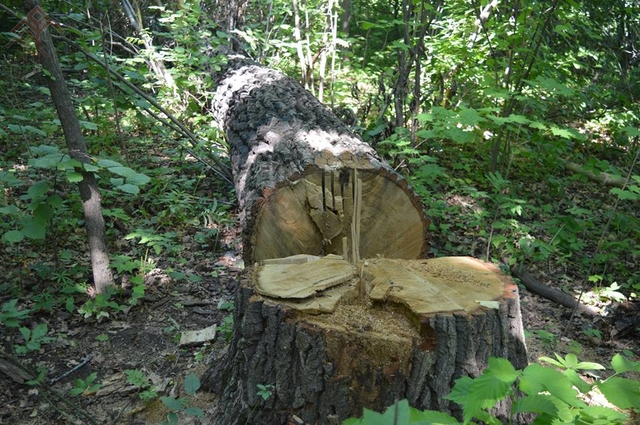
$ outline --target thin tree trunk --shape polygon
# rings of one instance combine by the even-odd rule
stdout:
[[[76,113],[61,69],[57,59],[57,54],[50,35],[46,29],[39,34],[40,41],[37,45],[39,59],[43,67],[48,73],[49,86],[52,99],[57,111],[65,137],[70,156],[82,163],[91,163],[91,161]],[[106,244],[105,225],[102,213],[100,192],[94,174],[82,169],[78,170],[82,175],[84,179],[78,184],[82,202],[91,260],[95,288],[98,293],[104,292],[106,287],[113,284],[113,277],[109,265],[108,250]],[[39,5],[37,0],[25,0],[25,6],[29,11]]]

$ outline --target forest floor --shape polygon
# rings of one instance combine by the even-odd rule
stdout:
[[[0,388],[0,423],[15,424],[48,424],[91,423],[87,418],[74,422],[62,412],[78,418],[81,410],[87,412],[96,424],[160,424],[165,422],[169,412],[158,397],[167,396],[186,401],[185,407],[200,407],[205,415],[203,419],[180,414],[180,424],[212,424],[216,396],[200,390],[194,395],[186,394],[183,383],[186,377],[192,373],[198,376],[224,355],[230,335],[229,309],[243,269],[239,247],[234,241],[238,230],[229,228],[222,246],[228,248],[221,256],[203,264],[192,265],[200,271],[217,271],[217,278],[206,278],[196,284],[183,279],[176,282],[158,268],[146,274],[146,294],[139,304],[106,320],[84,320],[77,314],[68,314],[64,308],[37,320],[48,323],[49,334],[58,336],[40,349],[19,358],[27,367],[46,369],[45,382],[56,379],[49,392],[3,378],[3,384]],[[597,337],[583,331],[605,326],[606,320],[596,323],[590,319],[577,316],[569,323],[570,310],[521,289],[520,299],[530,361],[535,363],[540,356],[553,356],[554,352],[562,353],[575,352],[580,360],[598,362],[606,366],[613,355],[628,350],[639,354],[640,344],[637,332],[622,338]],[[194,346],[180,346],[179,341],[181,332],[206,328],[217,324],[217,334],[213,341]],[[78,386],[78,380],[86,381],[92,373],[98,374],[94,383],[101,386],[87,389],[75,397],[68,397],[69,391]],[[124,371],[139,371],[148,379],[146,388],[132,385]],[[16,343],[14,330],[2,326],[0,330],[1,343],[7,348]],[[535,270],[543,283],[552,283],[553,270]],[[158,395],[145,402],[141,398],[141,392],[152,387]],[[592,304],[592,308],[604,314],[608,306],[604,304]],[[78,369],[67,375],[63,375],[79,365]]]

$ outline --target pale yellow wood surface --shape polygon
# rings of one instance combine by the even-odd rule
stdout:
[[[353,256],[352,252],[359,252],[360,258],[374,258],[378,256],[409,259],[420,258],[425,252],[427,245],[425,229],[428,224],[421,207],[414,205],[407,189],[391,179],[376,172],[346,169],[338,171],[318,171],[273,191],[262,202],[252,229],[251,242],[254,262],[258,263],[263,260],[301,254],[319,255],[332,254]],[[352,227],[355,215],[359,233],[358,246],[353,246]],[[354,193],[360,193],[360,207],[354,210]],[[357,185],[357,192],[354,186],[354,178],[362,182]],[[348,240],[346,253],[343,241],[345,236]]]
[[[380,259],[368,259],[353,267],[339,256],[318,257],[307,255],[299,255],[290,257],[265,261],[257,269],[254,279],[255,288],[258,293],[266,297],[273,298],[298,310],[314,314],[334,312],[337,303],[370,300],[376,303],[399,304],[416,314],[462,311],[470,312],[482,307],[496,308],[505,289],[506,277],[494,266],[469,257],[447,257],[424,260]]]
[[[267,297],[301,299],[310,297],[318,292],[349,281],[354,277],[354,268],[339,256],[328,256],[317,260],[303,263],[283,264],[263,264],[258,267],[255,280],[255,288],[258,293]]]
[[[481,305],[488,306],[502,295],[505,287],[504,276],[494,268],[478,260],[468,257],[444,257],[425,260],[417,260],[375,259],[366,261],[363,274],[370,287],[369,295],[372,300],[403,304],[416,314],[475,310]]]

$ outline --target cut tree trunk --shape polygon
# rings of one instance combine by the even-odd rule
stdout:
[[[264,262],[253,269],[251,278],[243,282],[236,295],[233,338],[228,353],[202,377],[203,386],[220,395],[214,422],[220,424],[277,424],[298,423],[317,424],[338,423],[348,417],[361,416],[363,407],[379,411],[405,397],[412,406],[422,409],[433,409],[460,415],[459,406],[445,399],[457,378],[464,376],[479,376],[490,356],[507,358],[519,369],[527,363],[516,285],[493,266],[468,257],[451,257],[425,260],[377,259],[364,260],[354,266],[337,256],[318,257],[300,256]],[[265,401],[258,393],[260,384],[266,386],[272,394]],[[507,417],[508,404],[497,407],[497,415]]]
[[[218,85],[213,104],[213,114],[229,139],[235,183],[243,229],[243,248],[245,264],[251,265],[262,260],[301,254],[323,255],[338,254],[353,260],[378,256],[411,259],[424,257],[428,250],[428,220],[424,213],[422,203],[404,179],[380,159],[372,148],[349,130],[338,118],[300,85],[282,74],[241,57],[230,57],[226,66],[213,76]]]

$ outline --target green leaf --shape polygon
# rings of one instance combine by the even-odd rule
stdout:
[[[101,169],[100,168],[100,167],[93,164],[87,163],[83,163],[82,165],[85,170],[89,172],[95,172]]]
[[[204,417],[204,412],[198,407],[189,407],[184,410],[184,412],[185,414],[190,416],[197,417]]]
[[[577,398],[577,394],[568,378],[556,370],[536,364],[531,364],[524,369],[521,376],[519,388],[528,395],[534,395],[544,391],[548,391],[552,395],[567,404],[574,407],[583,407],[586,405]]]
[[[27,238],[36,240],[40,239],[44,239],[46,234],[46,230],[45,226],[39,223],[34,220],[30,220],[25,226],[22,231]]]
[[[621,409],[640,408],[640,380],[635,380],[614,376],[599,384],[597,386],[607,399],[607,400]]]
[[[585,394],[591,391],[593,386],[583,380],[575,370],[568,369],[562,373],[568,378],[572,385],[576,387],[581,393]]]
[[[20,209],[14,205],[10,205],[5,207],[0,208],[0,214],[14,214],[20,212]]]
[[[459,122],[464,125],[470,126],[474,126],[486,120],[480,115],[476,109],[472,109],[461,107],[458,116]]]
[[[127,178],[127,183],[129,184],[133,184],[139,186],[141,186],[149,182],[151,179],[150,177],[144,174],[136,173],[135,175],[128,177]]]
[[[67,180],[71,183],[75,183],[79,182],[83,180],[83,176],[81,173],[73,171],[68,171],[66,174]]]
[[[108,159],[99,159],[97,163],[98,166],[101,167],[109,168],[114,167],[123,167],[121,166],[123,165],[118,162]]]
[[[165,397],[160,397],[160,399],[165,406],[170,410],[175,412],[178,411],[182,410],[183,406],[183,405],[180,400],[173,398],[175,397],[169,397],[163,396]]]
[[[7,232],[2,236],[2,241],[6,243],[16,243],[20,242],[24,239],[25,235],[22,231],[12,230]]]
[[[601,406],[588,406],[581,410],[581,424],[596,424],[611,425],[615,424],[620,425],[628,424],[628,415],[614,410],[610,408]]]
[[[200,387],[200,381],[196,375],[192,372],[185,378],[184,385],[185,390],[188,394],[192,395],[196,393]]]
[[[512,406],[513,413],[531,412],[541,414],[547,414],[551,416],[556,416],[558,409],[548,395],[533,394],[517,399]]]
[[[632,361],[628,359],[624,356],[620,354],[616,354],[612,359],[611,364],[616,373],[622,373],[630,371],[640,372],[640,362]]]
[[[36,222],[44,227],[48,222],[54,214],[53,208],[47,203],[42,202],[38,204],[38,205],[33,212],[33,221]]]
[[[36,325],[33,331],[32,332],[32,339],[36,340],[40,339],[46,335],[48,330],[48,327],[46,323],[41,323],[37,325]]]
[[[98,128],[98,126],[94,123],[86,121],[81,120],[79,121],[82,127],[83,128],[89,130],[97,130]]]
[[[139,194],[140,191],[139,186],[131,184],[121,184],[123,185],[119,185],[116,187],[124,192],[135,195]]]
[[[511,384],[519,377],[519,373],[507,359],[494,357],[490,357],[488,361],[488,367],[486,371],[485,369],[485,374],[489,375],[501,381],[506,383]]]
[[[40,196],[45,194],[50,188],[50,186],[47,182],[41,181],[34,184],[28,189],[27,194],[27,198],[25,199],[34,199]]]
[[[410,417],[410,421],[407,423],[413,424],[436,425],[460,425],[460,422],[451,416],[445,413],[434,411],[429,410],[425,411],[421,411],[415,408],[411,408]]]
[[[573,135],[569,130],[560,128],[556,126],[552,126],[550,129],[553,135],[562,137],[563,138],[569,139],[573,137]]]
[[[640,194],[634,192],[630,190],[623,190],[619,188],[612,188],[610,191],[612,194],[617,195],[620,200],[635,200],[633,201],[640,199]]]
[[[127,178],[135,176],[138,173],[134,170],[128,167],[121,166],[118,166],[114,167],[109,167],[108,170],[113,173]]]

